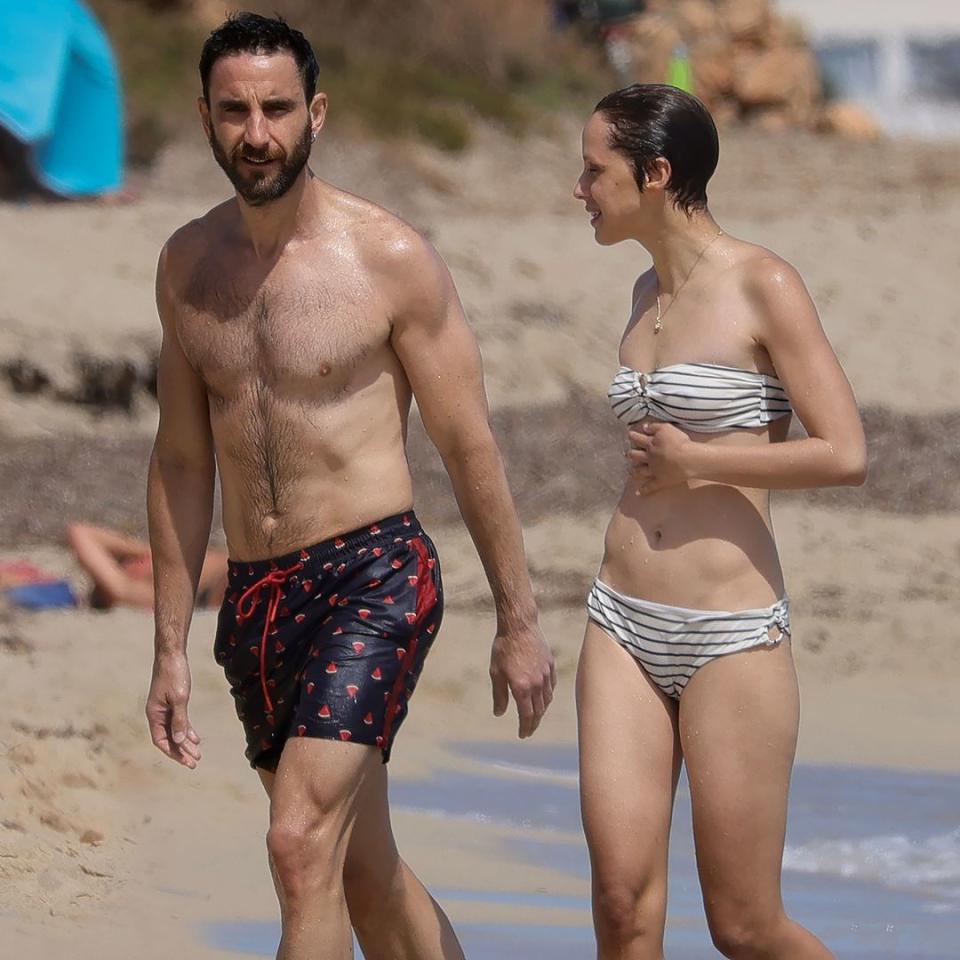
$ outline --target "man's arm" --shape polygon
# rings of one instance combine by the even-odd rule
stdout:
[[[447,268],[434,250],[417,235],[404,237],[391,251],[391,272],[395,274],[396,310],[393,319],[392,343],[411,383],[426,430],[445,463],[462,516],[472,536],[492,590],[497,614],[497,632],[492,651],[490,672],[493,685],[494,713],[500,717],[508,706],[508,689],[518,705],[520,738],[533,734],[551,700],[555,681],[554,660],[540,630],[525,557],[521,529],[508,486],[500,453],[490,428],[480,354]]]
[[[147,504],[154,577],[155,607],[155,653],[152,681],[146,709],[152,741],[166,755],[191,768],[197,766],[199,739],[188,721],[187,706],[190,690],[190,676],[186,653],[187,636],[192,615],[194,599],[208,541],[212,515],[215,468],[206,389],[184,354],[176,330],[174,300],[170,293],[168,252],[165,248],[158,265],[157,301],[163,332],[158,372],[159,427],[149,466]]]

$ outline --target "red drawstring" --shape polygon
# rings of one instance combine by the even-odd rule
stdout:
[[[272,714],[274,707],[268,691],[265,673],[265,660],[268,632],[275,621],[281,598],[282,589],[290,575],[303,569],[303,562],[299,562],[284,570],[274,569],[247,589],[237,601],[237,622],[241,623],[251,618],[259,604],[261,588],[269,586],[271,590],[259,653],[259,667],[261,687],[264,696],[267,714]],[[248,610],[244,610],[244,605],[249,597],[253,597]]]

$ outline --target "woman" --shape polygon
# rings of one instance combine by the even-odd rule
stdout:
[[[589,618],[577,678],[582,814],[592,862],[595,926],[600,960],[662,958],[667,886],[667,840],[681,760],[687,764],[700,883],[715,946],[728,958],[826,958],[832,955],[817,938],[785,915],[779,889],[788,789],[798,727],[798,689],[791,654],[788,604],[768,510],[768,490],[861,484],[865,477],[865,442],[853,395],[797,271],[770,251],[725,234],[708,211],[706,187],[718,160],[717,130],[702,103],[674,87],[636,84],[602,99],[583,131],[584,168],[575,188],[602,246],[636,239],[652,257],[653,267],[637,279],[610,396],[614,412],[629,427],[631,473],[606,534],[604,560],[588,601]],[[805,439],[786,439],[792,410],[807,430]]]

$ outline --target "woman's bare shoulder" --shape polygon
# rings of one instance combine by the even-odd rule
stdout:
[[[762,245],[745,241],[737,241],[733,266],[733,272],[746,293],[756,296],[762,296],[776,289],[797,288],[805,290],[799,271],[786,259],[777,253]]]

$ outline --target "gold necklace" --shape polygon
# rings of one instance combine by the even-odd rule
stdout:
[[[670,303],[665,310],[661,312],[661,301],[660,294],[659,275],[657,275],[657,292],[656,297],[657,313],[653,331],[655,335],[660,333],[663,327],[662,318],[665,313],[670,309],[701,260],[709,249],[723,234],[722,228],[705,246],[698,256],[690,270],[676,291]]]

